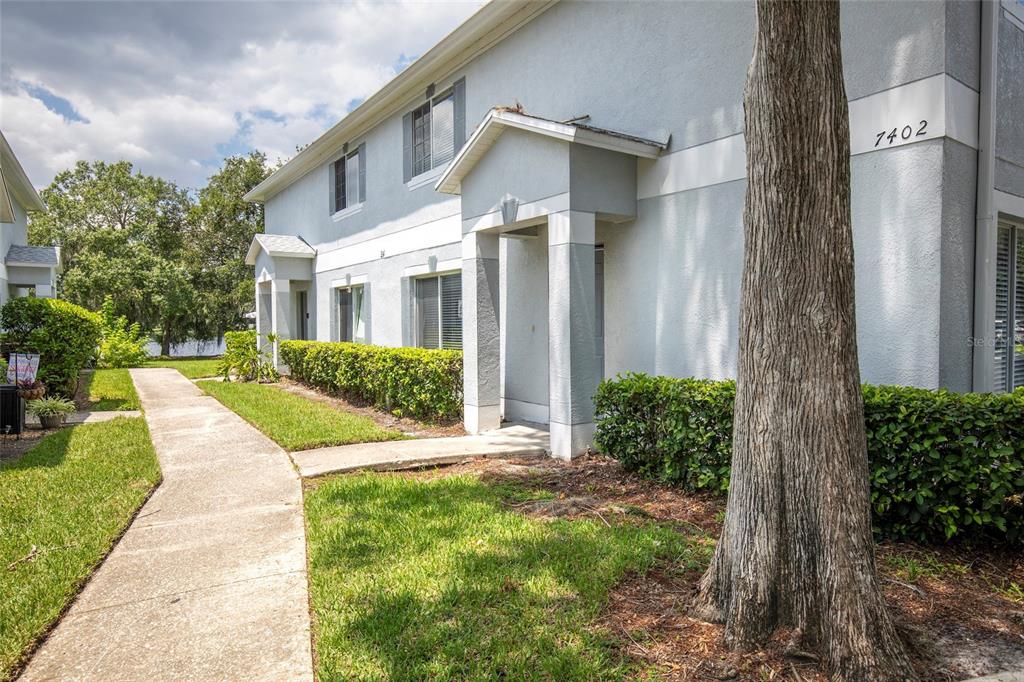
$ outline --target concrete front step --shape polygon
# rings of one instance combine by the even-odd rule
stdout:
[[[302,477],[310,477],[361,470],[396,470],[457,463],[469,457],[538,457],[546,455],[550,448],[549,432],[534,427],[516,425],[473,436],[467,436],[367,443],[329,447],[290,453]]]

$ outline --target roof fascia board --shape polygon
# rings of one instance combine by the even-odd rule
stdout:
[[[0,160],[2,164],[5,184],[9,183],[8,188],[26,211],[45,211],[45,206],[2,132],[0,132]]]
[[[344,142],[357,139],[404,106],[431,82],[455,72],[480,54],[503,40],[559,0],[522,0],[515,2],[492,0],[364,102],[243,197],[247,201],[265,201],[311,171],[330,160]]]

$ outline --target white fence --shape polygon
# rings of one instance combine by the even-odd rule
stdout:
[[[222,355],[225,351],[225,347],[224,340],[211,339],[213,340],[189,340],[180,344],[172,344],[171,349],[170,356],[175,357],[214,356]],[[147,354],[153,357],[161,356],[161,347],[159,343],[155,342],[151,342],[147,344]]]

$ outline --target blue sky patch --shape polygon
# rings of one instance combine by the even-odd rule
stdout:
[[[89,123],[89,121],[77,111],[72,103],[68,100],[55,94],[44,87],[23,81],[19,84],[30,96],[42,102],[47,109],[59,115],[69,122],[74,122]]]

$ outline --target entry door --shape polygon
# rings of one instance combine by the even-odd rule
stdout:
[[[297,338],[300,340],[308,340],[307,328],[308,324],[308,314],[307,291],[298,291],[298,299],[297,312],[298,316],[297,325]]]
[[[596,304],[595,319],[595,334],[597,365],[597,377],[600,382],[604,377],[604,246],[598,244],[595,248],[595,300]]]

